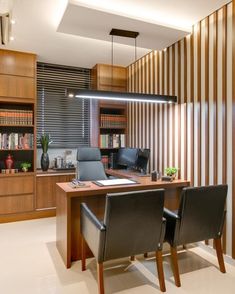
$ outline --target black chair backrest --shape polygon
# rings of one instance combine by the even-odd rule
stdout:
[[[108,194],[106,198],[106,203],[104,220],[104,224],[106,227],[106,234],[104,250],[104,260],[119,258],[157,250],[158,248],[161,233],[164,202],[164,189],[158,189],[160,190],[155,190],[132,192],[112,194]]]
[[[196,242],[208,239],[217,238],[221,236],[222,232],[223,225],[225,213],[225,206],[227,194],[227,185],[216,185],[214,186],[199,187],[189,188],[184,188],[182,192],[181,197],[180,205],[178,214],[181,218],[178,237],[175,239],[178,239],[178,245]]]
[[[107,179],[104,168],[103,164],[101,161],[101,154],[99,148],[91,147],[82,147],[77,149],[77,154],[78,174],[78,179],[82,181],[83,181],[103,180]]]

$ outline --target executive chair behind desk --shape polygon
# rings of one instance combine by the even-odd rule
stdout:
[[[104,221],[101,223],[89,209],[85,203],[81,203],[81,223],[82,245],[82,270],[86,270],[86,263],[85,240],[97,260],[98,272],[99,294],[104,294],[103,273],[103,262],[114,259],[126,257],[143,253],[149,251],[155,251],[159,282],[161,291],[165,291],[165,285],[162,261],[162,247],[165,231],[165,223],[163,217],[164,195],[164,189],[144,191],[120,193],[107,195],[106,201]]]
[[[101,161],[101,153],[99,148],[93,147],[82,147],[77,149],[78,176],[77,174],[78,180],[83,181],[106,180],[108,178],[105,172],[103,164]]]

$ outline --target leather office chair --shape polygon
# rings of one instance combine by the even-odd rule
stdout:
[[[78,180],[85,181],[102,180],[106,180],[107,178],[104,168],[103,164],[101,161],[101,156],[100,149],[95,147],[82,147],[77,149],[77,154],[78,174]]]
[[[82,270],[86,270],[86,259],[85,244],[86,242],[97,260],[98,274],[99,294],[104,294],[103,269],[103,262],[114,259],[126,257],[143,253],[149,251],[155,251],[159,282],[161,291],[165,292],[165,285],[162,261],[162,245],[165,233],[165,221],[163,218],[164,196],[164,189],[155,190],[131,192],[112,194],[107,194],[105,210],[104,221],[100,222],[84,203],[81,204],[81,223],[82,245]]]
[[[179,274],[177,256],[177,246],[201,241],[209,239],[214,239],[214,243],[221,273],[225,273],[225,267],[223,258],[223,254],[221,246],[221,238],[223,230],[223,226],[226,213],[225,208],[227,193],[227,185],[214,185],[216,186],[211,186],[191,188],[184,188],[182,192],[179,209],[177,213],[175,213],[167,209],[164,209],[164,217],[167,219],[165,240],[171,245],[171,252],[172,268],[176,286],[180,287],[181,285]]]

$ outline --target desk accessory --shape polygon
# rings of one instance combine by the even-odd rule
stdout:
[[[162,181],[166,181],[171,182],[175,179],[171,176],[162,176]]]

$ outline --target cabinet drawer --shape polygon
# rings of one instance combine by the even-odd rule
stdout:
[[[29,194],[33,194],[34,190],[34,177],[32,176],[19,176],[21,175],[13,177],[0,178],[0,196],[12,195]]]
[[[5,196],[1,196],[0,199],[0,214],[7,214],[24,212],[31,211],[34,209],[34,198],[32,194],[28,194],[30,195],[25,195]]]

